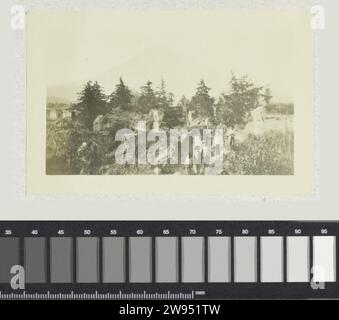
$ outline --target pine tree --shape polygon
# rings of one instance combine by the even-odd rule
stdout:
[[[142,86],[141,89],[141,94],[138,100],[138,103],[140,107],[142,112],[148,113],[151,109],[158,109],[159,107],[158,100],[152,87],[152,83],[151,81],[147,81],[146,85]]]
[[[189,109],[190,105],[190,101],[183,95],[179,102],[178,103],[178,107],[180,107],[184,113],[188,113],[187,112]]]
[[[237,78],[233,75],[230,82],[230,93],[222,95],[219,101],[218,106],[222,109],[224,121],[229,124],[244,123],[247,121],[248,116],[251,111],[259,106],[259,100],[263,88],[255,86],[252,80],[245,76]]]
[[[96,117],[100,114],[105,114],[107,111],[107,106],[106,97],[101,86],[99,85],[97,81],[94,84],[90,81],[86,83],[83,89],[79,94],[77,108],[81,110],[81,116],[86,126],[90,129],[92,129],[93,122]]]
[[[174,94],[166,91],[166,85],[164,80],[162,77],[160,87],[156,93],[157,101],[158,99],[158,104],[159,108],[165,109],[173,106],[174,98]]]
[[[121,77],[119,82],[120,83],[116,85],[115,90],[109,97],[109,104],[111,108],[120,108],[124,110],[130,110],[132,107],[131,103],[133,96],[129,88],[124,83]]]
[[[209,95],[210,88],[207,87],[203,79],[201,79],[199,83],[197,88],[196,93],[192,98],[191,102],[191,106],[202,116],[207,117],[213,117],[213,112],[214,98]]]

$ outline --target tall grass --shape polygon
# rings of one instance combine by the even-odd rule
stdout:
[[[260,136],[250,135],[243,141],[237,144],[235,150],[226,156],[224,169],[226,174],[233,175],[294,175],[294,137],[292,131],[281,132],[277,131],[270,131]]]

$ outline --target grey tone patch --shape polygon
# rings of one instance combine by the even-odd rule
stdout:
[[[231,242],[229,237],[209,237],[208,240],[208,282],[230,282],[231,278]]]
[[[99,239],[95,237],[78,237],[77,240],[76,264],[77,272],[77,283],[97,283],[99,280]]]
[[[103,262],[103,282],[108,283],[120,283],[124,282],[126,277],[125,274],[125,237],[114,237],[110,238],[106,236],[103,240],[103,258],[102,256]]]
[[[30,283],[46,283],[47,267],[47,261],[46,238],[30,238],[25,238],[24,245],[24,256],[25,278],[25,282]]]
[[[129,240],[129,281],[137,283],[148,283],[152,281],[152,251],[151,246],[152,242],[150,237],[131,237]]]
[[[182,240],[182,282],[204,282],[204,274],[205,270],[204,257],[204,237],[183,237]]]
[[[242,282],[246,283],[257,282],[257,241],[256,237],[247,237],[234,237],[234,278],[235,282]]]
[[[284,272],[283,245],[283,237],[261,237],[261,282],[283,282]]]
[[[317,236],[313,238],[313,268],[321,268],[319,275],[313,275],[313,281],[317,281],[334,282],[336,281],[336,236]],[[317,270],[313,270],[313,273]]]
[[[62,237],[58,238],[53,236],[50,240],[50,275],[52,283],[69,283],[73,282],[73,239],[69,237]]]
[[[178,237],[156,237],[156,244],[155,248],[156,252],[156,282],[178,282]]]
[[[0,283],[9,283],[13,275],[10,272],[12,267],[19,264],[19,238],[0,238]]]
[[[299,237],[287,237],[287,282],[310,282],[310,237]]]

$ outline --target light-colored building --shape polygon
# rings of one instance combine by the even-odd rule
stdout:
[[[52,121],[68,118],[72,118],[72,114],[71,107],[65,104],[54,103],[52,104],[48,104],[47,107],[47,120]]]

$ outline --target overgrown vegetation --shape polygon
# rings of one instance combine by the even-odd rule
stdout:
[[[233,75],[230,81],[230,91],[222,94],[216,99],[210,95],[210,89],[202,78],[197,85],[196,92],[190,99],[184,96],[176,103],[174,95],[166,89],[166,82],[162,79],[159,88],[154,88],[152,81],[147,81],[138,92],[133,92],[121,78],[112,93],[106,96],[102,87],[96,82],[87,82],[80,92],[77,102],[71,105],[73,118],[47,122],[46,170],[48,174],[152,174],[156,173],[165,174],[197,174],[197,170],[193,170],[192,165],[183,166],[165,165],[154,167],[149,165],[141,166],[121,166],[114,163],[114,152],[119,143],[115,142],[115,133],[122,128],[129,128],[135,130],[138,121],[143,120],[147,122],[147,129],[151,128],[154,120],[152,112],[156,110],[161,128],[168,130],[172,128],[187,128],[189,121],[196,121],[201,128],[208,124],[209,128],[221,127],[226,130],[231,126],[243,127],[249,120],[251,111],[259,106],[264,105],[268,113],[276,113],[293,114],[293,105],[276,105],[270,103],[272,96],[269,88],[258,87],[246,76],[238,78]],[[250,135],[241,143],[236,140],[235,149],[225,155],[225,165],[223,174],[246,174],[250,175],[283,174],[293,174],[293,132],[276,132],[272,131],[261,136]]]
[[[287,132],[280,132],[270,131],[260,136],[250,135],[242,142],[238,144],[235,152],[228,154],[225,160],[225,174],[236,175],[293,175],[294,159],[294,148],[293,133],[289,131]]]

